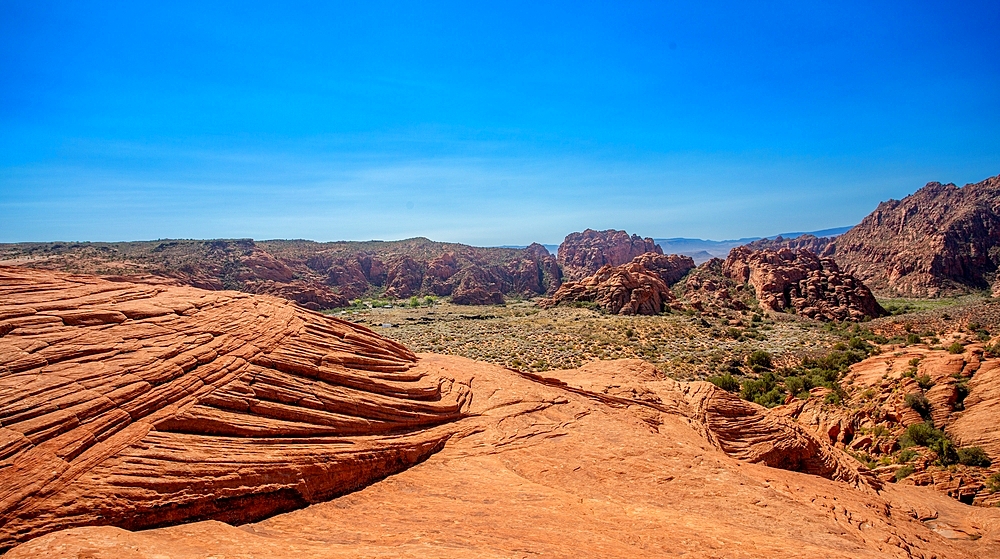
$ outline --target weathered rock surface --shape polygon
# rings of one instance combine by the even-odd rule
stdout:
[[[534,553],[549,557],[579,557],[581,550],[604,557],[720,556],[765,557],[990,557],[1000,542],[1000,510],[966,507],[922,487],[883,485],[825,440],[791,420],[703,383],[676,383],[641,361],[596,362],[577,370],[530,375],[456,357],[412,353],[361,328],[304,310],[280,299],[178,287],[138,285],[0,267],[0,430],[3,434],[0,505],[2,545],[30,540],[7,553],[10,558],[298,557],[508,557]],[[135,532],[125,531],[207,518],[239,524],[312,503],[309,507],[236,528],[215,520]]]
[[[59,528],[104,523],[137,529],[202,517],[244,522],[330,498],[410,466],[440,448],[448,434],[432,428],[459,418],[467,389],[410,371],[416,358],[410,351],[357,326],[303,310],[281,299],[182,287],[154,287],[0,266],[0,548]]]
[[[562,267],[562,272],[566,281],[577,281],[594,274],[602,267],[608,265],[613,267],[622,265],[645,253],[662,254],[662,249],[650,238],[642,238],[637,235],[630,235],[626,231],[611,230],[599,231],[588,229],[582,232],[568,234],[558,249],[558,262]]]
[[[986,506],[1000,505],[1000,495],[989,491],[983,481],[993,472],[1000,471],[1000,434],[994,426],[1000,410],[1000,358],[984,358],[981,344],[970,344],[964,353],[955,354],[922,346],[910,346],[872,357],[854,365],[841,382],[849,394],[844,406],[829,405],[823,401],[824,389],[814,389],[813,397],[806,400],[792,399],[785,405],[774,409],[774,413],[786,415],[835,445],[878,458],[891,456],[900,448],[898,440],[907,426],[928,420],[947,433],[957,447],[978,446],[989,455],[995,466],[991,468],[958,466],[935,467],[936,453],[920,447],[916,457],[905,462],[916,472],[898,483],[928,486],[955,499]],[[895,481],[894,474],[905,464],[893,462],[877,469],[884,482]],[[927,399],[927,408],[923,415],[906,404],[907,395],[917,395]]]
[[[713,258],[703,263],[685,277],[683,288],[683,296],[691,307],[699,311],[714,312],[723,309],[731,309],[740,311],[750,308],[747,300],[754,298],[751,292],[741,283],[739,285],[723,273],[723,259]]]
[[[972,289],[988,289],[995,280],[1000,261],[1000,176],[959,188],[953,184],[943,185],[934,181],[901,201],[891,200],[882,203],[857,226],[836,239],[832,255],[846,272],[855,276],[878,293],[917,296],[933,296]]]
[[[764,418],[738,429],[747,418],[768,414],[762,408],[730,409],[730,398],[703,382],[685,386],[665,379],[642,362],[599,362],[575,371],[555,371],[553,378],[521,377],[499,368],[452,357],[421,355],[416,369],[438,377],[468,379],[477,396],[470,401],[466,421],[477,426],[451,437],[442,450],[422,463],[350,495],[238,528],[217,522],[201,522],[134,533],[110,527],[79,528],[38,538],[11,551],[9,557],[75,558],[84,553],[93,559],[150,558],[166,553],[175,558],[218,556],[248,558],[286,556],[291,552],[300,557],[506,557],[532,555],[561,558],[579,557],[582,551],[603,557],[809,557],[988,558],[996,549],[1000,519],[998,510],[969,507],[922,487],[886,485],[878,494],[870,487],[765,466],[769,436],[782,442],[811,437],[789,422]],[[763,458],[755,463],[736,461],[706,439],[705,432],[721,435],[750,430],[755,438],[735,451]],[[707,430],[699,416],[723,427]]]
[[[668,256],[653,252],[640,255],[627,264],[619,266],[604,265],[593,275],[576,282],[565,282],[550,299],[542,302],[542,306],[553,306],[563,303],[592,302],[608,313],[626,315],[656,315],[664,310],[664,306],[675,299],[669,287],[695,267],[691,257],[672,255]]]
[[[477,287],[489,292],[479,300],[496,301],[506,295],[530,297],[554,292],[562,278],[556,258],[539,244],[522,249],[472,247],[459,244],[439,243],[419,238],[399,241],[317,243],[309,241],[270,241],[234,240],[64,244],[58,243],[32,243],[0,245],[0,261],[38,268],[109,275],[124,280],[161,283],[165,280],[210,290],[232,289],[249,293],[274,295],[292,300],[314,310],[347,306],[349,300],[364,296],[383,296],[395,298],[430,295],[450,296],[465,278],[460,271],[474,267]]]
[[[754,251],[742,245],[732,250],[723,265],[724,274],[738,283],[748,283],[753,286],[756,296],[762,307],[779,312],[792,308],[798,314],[811,318],[826,320],[860,320],[866,317],[875,318],[886,314],[867,287],[853,276],[841,272],[833,260],[819,257],[806,250],[793,251],[788,249]]]

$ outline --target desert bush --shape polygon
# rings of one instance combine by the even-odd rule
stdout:
[[[930,448],[933,442],[946,437],[943,431],[937,430],[931,422],[924,422],[909,425],[899,440],[901,448],[907,448],[913,446],[922,446]]]
[[[729,392],[735,392],[740,390],[740,382],[730,373],[728,372],[724,374],[710,377],[705,379],[720,388]]]
[[[754,350],[747,359],[747,365],[755,372],[759,372],[772,369],[772,356],[767,351],[761,350]]]
[[[747,379],[742,383],[740,391],[740,396],[745,399],[767,407],[773,407],[784,402],[785,396],[785,392],[777,385],[778,381],[777,377],[772,372],[768,371],[763,374],[759,379]]]
[[[914,378],[921,389],[926,390],[930,388],[934,385],[934,382],[930,376],[926,374]]]
[[[921,339],[919,335],[915,333],[911,333],[906,336],[906,343],[909,345],[913,345],[921,343]]]
[[[960,354],[964,352],[964,345],[957,341],[953,343],[948,347],[948,352],[951,354]]]
[[[986,484],[987,488],[991,493],[995,493],[1000,492],[1000,472],[996,472],[986,479]]]
[[[916,368],[921,360],[921,358],[920,357],[914,357],[908,361],[908,366]]]
[[[966,447],[958,449],[957,453],[958,463],[968,466],[983,467],[989,467],[992,463],[990,458],[981,447]]]
[[[905,396],[904,401],[904,405],[916,411],[920,416],[926,420],[930,413],[930,403],[924,394],[920,393],[910,393]]]
[[[910,461],[917,456],[917,453],[911,449],[904,449],[899,452],[896,458],[897,463],[903,464]]]
[[[798,395],[806,393],[813,387],[811,379],[809,377],[789,376],[784,379],[785,387],[789,394]]]
[[[895,472],[894,476],[896,481],[904,479],[915,472],[914,466],[908,465],[904,465]]]

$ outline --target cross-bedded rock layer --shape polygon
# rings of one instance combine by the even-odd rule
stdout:
[[[460,418],[466,390],[410,371],[416,357],[407,349],[354,325],[305,310],[285,300],[226,292],[109,282],[90,278],[0,266],[0,548],[59,528],[102,523],[138,529],[204,517],[243,522],[326,499],[410,466],[441,447],[447,434],[432,428]]]

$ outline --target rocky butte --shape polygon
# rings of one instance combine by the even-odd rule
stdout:
[[[996,275],[1000,262],[1000,175],[959,188],[953,184],[929,183],[915,193],[900,200],[891,200],[882,203],[858,225],[836,239],[832,256],[844,270],[866,283],[877,293],[922,297],[996,287]]]
[[[626,231],[612,230],[599,231],[589,229],[569,234],[560,245],[558,251],[558,262],[567,281],[580,280],[595,273],[604,265],[620,266],[645,253],[663,254],[662,249],[650,238],[642,238],[634,234],[630,236]]]
[[[10,558],[297,557],[510,557],[531,553],[549,557],[809,557],[988,558],[1000,547],[1000,509],[967,506],[930,487],[887,483],[836,447],[840,442],[780,409],[766,409],[704,382],[677,383],[641,361],[596,362],[579,369],[533,375],[456,357],[414,353],[365,329],[271,296],[119,281],[0,266],[0,545]]]

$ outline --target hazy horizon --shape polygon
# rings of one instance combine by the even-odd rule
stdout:
[[[825,229],[858,222],[884,200],[906,196],[931,181],[962,185],[1000,174],[1000,34],[1000,5],[993,3],[853,3],[830,5],[717,3],[713,4],[436,4],[368,3],[358,6],[214,2],[146,6],[84,2],[4,2],[0,15],[0,242],[101,241],[176,238],[430,239],[481,246],[560,242],[569,231],[614,228],[645,236],[729,239]]]

